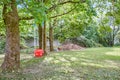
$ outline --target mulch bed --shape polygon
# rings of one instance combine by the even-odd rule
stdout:
[[[70,43],[64,43],[66,44],[62,44],[58,49],[59,50],[80,50],[85,48],[83,47],[82,47],[76,44]]]

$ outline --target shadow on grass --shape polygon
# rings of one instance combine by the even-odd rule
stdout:
[[[45,56],[43,56],[39,58],[32,57],[34,58],[28,58],[30,59],[26,58],[28,59],[22,59],[21,62],[21,67],[20,72],[16,73],[15,72],[9,73],[0,73],[0,80],[37,80],[35,76],[33,75],[35,74],[30,75],[32,74],[23,73],[25,72],[23,70],[28,68],[28,69],[32,67],[32,70],[34,69],[33,66],[34,67],[38,64],[42,63],[43,59],[44,61]]]
[[[40,64],[38,68],[37,66],[37,71],[39,72],[34,71],[32,74],[32,72],[28,72],[28,73],[24,75],[28,75],[30,76],[34,75],[34,77],[32,77],[33,80],[35,76],[38,80],[119,80],[120,78],[120,68],[119,70],[120,60],[115,58],[117,57],[115,56],[108,55],[105,53],[112,52],[113,54],[116,53],[116,50],[108,48],[103,48],[100,50],[95,49],[93,48],[94,49],[90,49],[83,51],[68,51],[60,52],[52,54],[45,58],[41,65]]]
[[[22,68],[28,67],[38,64],[42,63],[45,58],[45,56],[41,56],[43,57],[34,57],[30,59],[25,59],[21,60],[21,64]]]
[[[27,60],[22,60],[22,64],[24,69],[23,72],[20,73],[14,76],[14,79],[10,79],[13,80],[120,80],[120,68],[119,70],[120,64],[120,57],[118,52],[120,52],[119,49],[115,48],[92,48],[88,49],[80,51],[66,51],[54,53],[42,58],[34,58]],[[6,77],[1,77],[4,78]],[[7,79],[2,79],[5,80]],[[1,78],[0,80],[2,80]]]

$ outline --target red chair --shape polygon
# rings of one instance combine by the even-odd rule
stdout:
[[[41,49],[38,49],[34,50],[34,56],[37,57],[42,57],[44,53],[45,52]]]

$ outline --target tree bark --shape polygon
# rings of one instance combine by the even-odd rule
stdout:
[[[43,33],[42,27],[39,23],[38,27],[38,31],[39,39],[39,49],[42,49],[43,47],[43,35],[42,31]]]
[[[43,46],[44,54],[46,55],[47,54],[46,47],[46,22],[44,20],[44,24],[43,33]]]
[[[53,26],[52,28],[51,23],[49,23],[49,39],[50,51],[54,51],[53,44]]]
[[[3,72],[7,72],[18,71],[20,67],[20,41],[19,28],[18,23],[19,25],[19,19],[17,11],[17,7],[15,3],[16,3],[16,0],[11,0],[11,2],[7,4],[4,5],[3,12],[3,17],[6,28],[6,40],[5,53],[5,57],[3,62],[1,66]],[[11,9],[9,12],[7,8],[11,8]]]

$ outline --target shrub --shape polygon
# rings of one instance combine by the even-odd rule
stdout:
[[[0,39],[0,54],[4,53],[5,43],[5,39]]]
[[[94,41],[90,39],[85,38],[87,37],[81,36],[77,38],[73,38],[71,39],[72,43],[74,43],[84,47],[102,47],[102,45],[98,43],[97,43]]]
[[[120,42],[115,44],[113,45],[115,46],[120,46]]]

